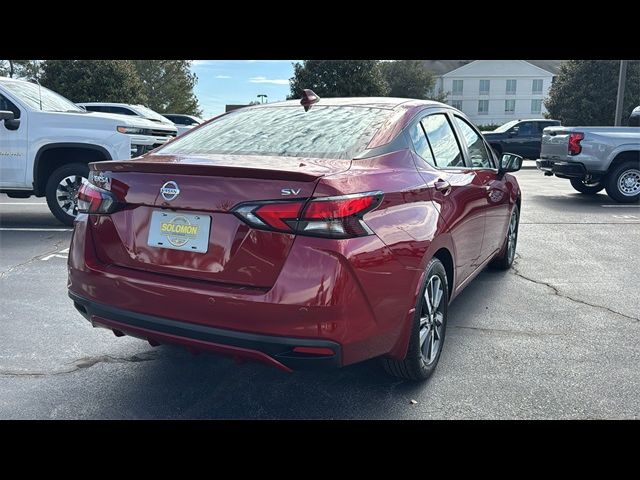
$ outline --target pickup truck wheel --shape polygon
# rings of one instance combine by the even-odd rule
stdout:
[[[570,180],[571,185],[574,189],[583,194],[590,195],[594,195],[596,194],[605,188],[604,183],[599,181],[593,182],[586,182],[580,179],[572,178]]]
[[[627,161],[617,166],[608,176],[606,183],[606,190],[608,195],[614,200],[621,203],[634,203],[640,201],[640,162],[633,161]]]
[[[45,190],[46,200],[50,210],[57,219],[64,224],[71,226],[78,212],[77,203],[77,194],[82,184],[87,182],[89,171],[88,165],[80,163],[71,163],[57,168],[50,176],[47,182]]]

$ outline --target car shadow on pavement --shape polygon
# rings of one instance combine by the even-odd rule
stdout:
[[[427,384],[401,386],[409,383],[386,375],[377,361],[370,361],[336,370],[320,372],[315,371],[297,371],[289,374],[261,364],[249,363],[237,364],[234,360],[207,354],[193,356],[178,348],[163,346],[157,349],[157,357],[152,361],[136,364],[134,373],[128,366],[128,374],[112,384],[101,405],[122,405],[121,409],[99,413],[98,417],[119,418],[122,413],[126,418],[235,419],[397,418],[404,418],[402,410],[411,406],[411,393],[414,388],[424,389]]]
[[[455,356],[462,330],[473,318],[474,310],[484,310],[483,306],[476,305],[478,295],[484,295],[488,289],[499,289],[503,276],[498,272],[480,275],[490,282],[473,282],[452,305],[448,336],[450,345],[445,344],[441,360],[433,376],[425,382],[411,382],[388,376],[377,359],[339,369],[326,371],[300,371],[286,373],[258,363],[240,363],[228,358],[203,353],[195,356],[178,347],[162,346],[152,350],[153,360],[127,365],[126,375],[113,379],[109,389],[101,393],[100,405],[108,408],[97,413],[97,417],[108,418],[227,419],[382,419],[428,418],[432,399],[433,387],[447,383],[455,367],[452,360]],[[437,410],[431,413],[438,416]]]

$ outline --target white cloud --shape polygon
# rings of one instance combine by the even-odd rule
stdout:
[[[288,85],[290,80],[286,79],[269,79],[263,76],[256,76],[258,77],[253,77],[249,79],[249,83],[269,84],[284,85]]]
[[[221,79],[230,79],[233,77],[226,75],[218,75],[214,78]]]

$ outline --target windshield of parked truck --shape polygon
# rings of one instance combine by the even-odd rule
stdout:
[[[507,131],[518,123],[518,120],[514,120],[504,124],[493,130],[493,132],[502,133]]]
[[[0,85],[27,105],[35,110],[39,110],[57,112],[86,112],[69,100],[62,96],[44,87],[37,84],[26,81],[7,79],[1,79]]]
[[[164,117],[156,112],[142,105],[133,105],[133,107],[139,114],[145,118],[165,123],[169,123],[168,119]]]

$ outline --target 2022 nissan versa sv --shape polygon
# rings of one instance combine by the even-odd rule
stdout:
[[[483,138],[460,111],[436,102],[388,98],[320,99],[308,90],[302,100],[261,105],[230,112],[198,127],[149,154],[132,160],[91,163],[89,180],[78,196],[81,213],[77,218],[69,258],[69,293],[76,307],[93,325],[149,340],[152,345],[170,343],[263,361],[286,371],[305,366],[342,366],[381,356],[389,373],[417,381],[432,374],[443,348],[449,303],[489,263],[509,269],[515,254],[521,193],[516,179],[507,173],[521,168],[521,157],[506,154],[499,163]]]

